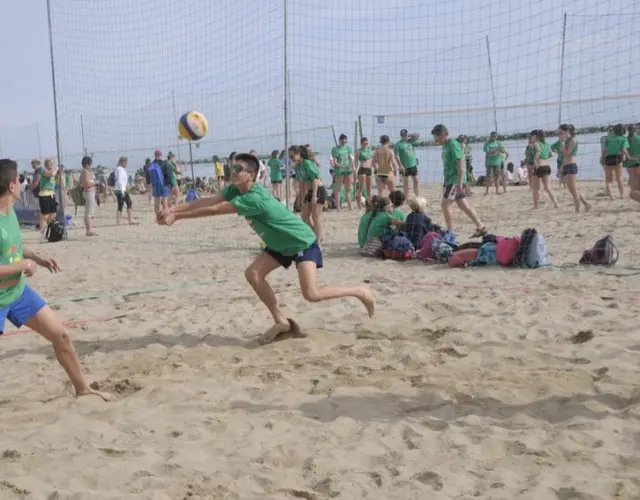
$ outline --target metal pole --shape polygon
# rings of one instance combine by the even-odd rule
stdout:
[[[39,158],[42,158],[41,141],[40,133],[39,129],[39,125],[40,124],[36,123],[36,127],[38,146]]]
[[[175,94],[174,90],[172,90],[173,111],[175,123],[178,123],[179,119],[176,109]],[[180,136],[176,135],[176,145],[178,160],[181,164],[180,144],[179,141],[179,137]]]
[[[192,141],[189,141],[189,149],[190,165],[191,169],[192,187],[194,194],[197,199],[197,192],[195,182],[195,178],[193,161],[192,150]]]
[[[84,116],[80,115],[81,135],[82,141],[82,145],[83,151],[85,156],[87,156],[87,150],[85,141],[84,128],[83,121],[83,117]]]
[[[491,55],[488,34],[485,38],[488,58],[488,62],[490,78],[491,87],[493,103],[494,125],[494,131],[498,132],[498,125],[496,103],[496,98],[494,84],[494,80],[493,76]]]
[[[288,47],[288,0],[283,0],[284,4],[283,27],[283,45],[284,55],[283,59],[284,69],[284,144],[285,156],[288,155],[289,141],[289,97],[288,93],[289,89]],[[285,157],[286,172],[285,195],[286,206],[290,207],[291,173],[291,163],[286,161],[286,156]]]
[[[565,11],[563,18],[562,42],[561,57],[560,77],[559,92],[559,98],[558,121],[559,125],[562,124],[562,112],[563,90],[564,71],[565,49],[566,34],[567,18],[567,14]]]
[[[52,77],[52,87],[54,110],[55,131],[57,160],[59,167],[62,163],[62,158],[60,142],[60,133],[57,101],[56,78],[55,71],[53,38],[51,8],[51,1],[47,0],[47,17],[48,27],[51,69]],[[57,220],[64,225],[65,221],[65,194],[61,184],[60,189],[60,195],[58,200],[59,204],[56,216]],[[66,228],[65,226],[64,236],[66,240]],[[61,179],[63,173],[61,171]]]

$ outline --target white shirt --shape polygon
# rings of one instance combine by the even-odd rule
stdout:
[[[126,188],[128,183],[128,174],[122,166],[118,166],[115,170],[115,182],[114,191],[126,192]]]

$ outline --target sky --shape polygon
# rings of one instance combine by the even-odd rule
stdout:
[[[157,147],[187,157],[188,145],[177,140],[176,121],[182,113],[195,108],[209,117],[210,132],[193,153],[197,157],[255,148],[261,152],[284,148],[285,92],[288,98],[288,127],[293,143],[310,143],[321,152],[332,147],[334,134],[346,133],[352,141],[356,130],[375,139],[384,132],[395,138],[403,127],[427,136],[435,123],[445,123],[453,133],[486,134],[496,128],[502,133],[557,127],[559,118],[579,126],[632,121],[640,115],[640,2],[625,3],[599,0],[531,0],[527,3],[516,0],[287,0],[287,79],[285,74],[284,0],[192,0],[188,3],[168,0],[51,0],[60,140],[63,164],[76,168],[86,146],[96,164],[113,165],[122,154],[137,165]],[[9,20],[0,31],[0,64],[6,77],[0,80],[0,146],[3,155],[19,159],[22,167],[31,157],[56,154],[53,99],[46,3],[42,0],[0,0],[0,19]],[[559,108],[563,20],[566,15],[562,117]]]

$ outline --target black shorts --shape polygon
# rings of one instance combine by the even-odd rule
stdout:
[[[458,186],[453,184],[446,185],[446,183],[443,187],[443,199],[454,201],[455,200],[460,200],[465,198],[465,193],[464,188],[460,191],[458,191]]]
[[[217,178],[217,180],[224,180],[225,178],[225,176],[223,175],[218,175]]]
[[[388,179],[389,175],[387,174],[384,174],[380,175],[376,175],[377,179],[384,182],[385,181]]]
[[[54,195],[49,195],[47,196],[39,196],[39,203],[40,211],[42,215],[49,215],[57,213],[58,204]]]
[[[551,167],[547,165],[543,166],[541,166],[535,169],[533,173],[536,177],[540,178],[551,175]]]
[[[113,191],[116,197],[117,203],[117,211],[122,213],[125,203],[128,210],[132,208],[132,201],[128,192],[124,193],[120,191]]]
[[[324,205],[328,197],[326,189],[324,186],[319,186],[317,192],[317,204]],[[306,195],[304,199],[304,203],[312,203],[313,191],[309,190]]]
[[[278,180],[272,180],[270,181],[272,185],[278,185],[283,183],[282,179]]]
[[[577,175],[578,171],[578,166],[574,163],[570,164],[567,164],[562,167],[562,175]]]
[[[269,255],[281,265],[285,269],[290,267],[293,262],[297,264],[301,262],[306,262],[310,261],[315,263],[317,268],[319,269],[323,267],[323,260],[322,251],[315,240],[308,248],[291,256],[284,255],[267,247],[263,251]]]
[[[357,175],[360,176],[365,176],[369,177],[372,176],[372,168],[368,167],[360,167],[358,170]]]
[[[417,166],[413,167],[408,167],[404,169],[404,175],[408,177],[411,176],[417,176],[418,174],[418,170]]]
[[[605,156],[604,161],[605,166],[616,166],[622,163],[622,155],[618,154],[619,155],[609,155]]]

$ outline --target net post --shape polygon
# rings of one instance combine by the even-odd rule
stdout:
[[[289,101],[288,103],[289,83],[288,54],[288,0],[283,0],[283,41],[284,91],[283,102],[284,124],[284,143],[286,174],[285,194],[286,206],[290,207],[291,163],[286,161],[289,145]]]
[[[81,113],[80,117],[81,137],[82,143],[83,153],[86,157],[87,153],[87,149],[85,141],[84,126],[83,120],[83,116]]]
[[[567,17],[566,11],[563,16],[562,44],[561,49],[560,74],[559,90],[558,111],[558,124],[561,125],[562,123],[562,108],[563,94],[564,72],[565,50],[566,37]]]
[[[337,146],[338,144],[338,139],[335,131],[335,127],[333,125],[331,126],[332,132],[332,133],[335,145]]]
[[[362,115],[358,115],[358,117],[357,124],[360,136],[360,138],[364,137],[362,122]]]
[[[36,129],[38,148],[38,153],[40,160],[42,157],[41,139],[39,127],[39,123],[36,123]],[[1,152],[1,148],[0,150]],[[0,155],[1,157],[1,153]]]
[[[172,100],[173,112],[175,123],[178,123],[179,119],[178,114],[177,116],[175,97],[175,92],[176,91],[172,90]],[[180,145],[179,140],[179,136],[180,135],[176,136],[176,145],[178,160],[181,163]]]
[[[498,129],[498,125],[496,103],[496,99],[494,83],[492,64],[490,48],[489,39],[488,35],[485,36],[486,45],[488,60],[488,64],[490,80],[492,95],[493,106],[494,124],[494,129],[497,133]]]
[[[192,146],[192,142],[193,141],[189,140],[189,150],[190,166],[192,182],[192,188],[197,199],[197,193],[195,181],[194,167],[193,163]]]

